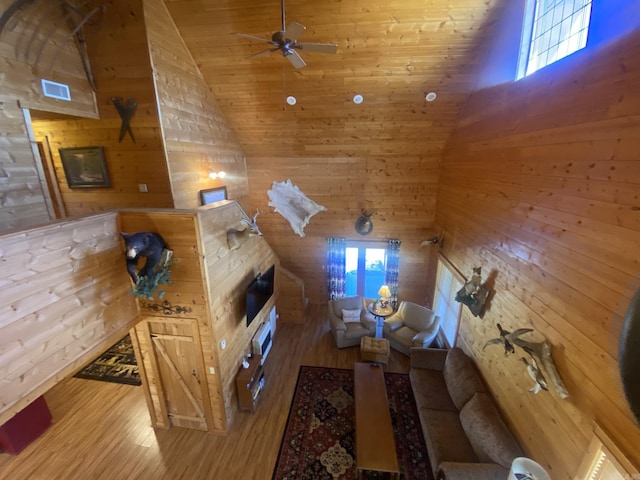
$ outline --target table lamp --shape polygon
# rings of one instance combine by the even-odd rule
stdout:
[[[380,308],[383,309],[387,308],[389,305],[389,297],[391,296],[391,292],[388,286],[386,285],[382,285],[379,290],[378,293],[380,296]]]

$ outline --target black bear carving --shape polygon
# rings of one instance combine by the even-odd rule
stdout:
[[[139,284],[139,277],[142,276],[148,278],[150,274],[154,274],[156,268],[162,259],[163,253],[166,247],[166,243],[160,235],[152,232],[140,232],[132,234],[121,232],[121,235],[125,242],[127,270],[135,284]],[[145,256],[146,260],[145,265],[137,272],[138,259]]]

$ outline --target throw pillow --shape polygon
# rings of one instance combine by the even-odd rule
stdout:
[[[342,318],[344,323],[349,323],[360,322],[361,310],[362,309],[342,309]]]

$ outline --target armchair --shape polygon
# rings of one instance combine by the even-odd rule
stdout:
[[[409,356],[411,347],[417,347],[428,348],[436,337],[441,323],[440,317],[431,310],[427,308],[411,302],[403,301],[400,305],[398,311],[386,319],[383,325],[383,336],[388,339],[391,347]]]
[[[363,298],[359,296],[345,297],[328,301],[328,314],[331,331],[338,348],[342,348],[359,345],[363,336],[375,336],[376,326],[375,318],[368,312]],[[343,318],[343,310],[349,310],[353,311],[360,310],[359,315],[351,319],[347,318]]]

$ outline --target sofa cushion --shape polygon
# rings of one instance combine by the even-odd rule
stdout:
[[[484,386],[470,359],[461,349],[456,347],[451,349],[447,355],[443,371],[444,378],[450,395],[458,410],[461,410],[466,403],[471,399],[476,392],[486,392]]]
[[[404,307],[402,313],[402,315],[405,325],[416,332],[419,332],[426,329],[431,325],[435,313],[425,307],[409,302],[404,302]]]
[[[506,468],[510,468],[513,459],[523,455],[522,450],[509,429],[503,421],[491,398],[485,393],[476,393],[460,412],[460,421],[468,439],[480,461],[485,462],[494,462]]]
[[[351,323],[345,323],[346,330],[345,333],[345,338],[350,339],[360,339],[361,337],[370,333],[368,329],[360,322],[353,322]]]
[[[449,395],[441,371],[422,368],[412,368],[410,371],[410,379],[418,411],[422,408],[458,412]]]
[[[361,309],[342,309],[342,319],[344,323],[360,322],[361,320]]]
[[[418,411],[421,418],[428,456],[434,471],[442,461],[469,463],[476,463],[478,460],[473,448],[467,439],[459,418],[459,414],[455,412],[422,408]]]
[[[335,316],[342,319],[342,309],[361,309],[363,305],[362,302],[362,297],[358,296],[352,296],[350,297],[344,297],[333,300],[332,304]]]

